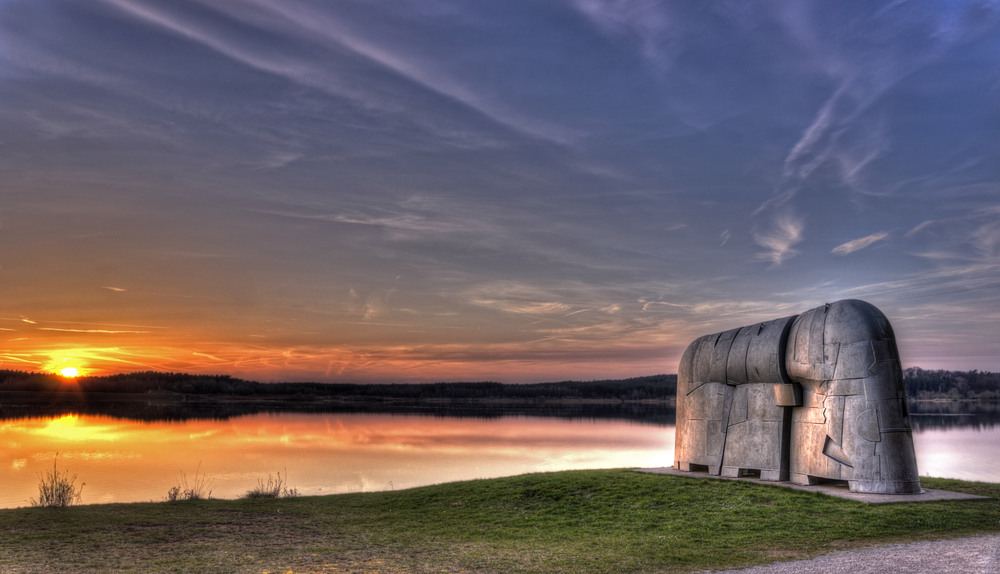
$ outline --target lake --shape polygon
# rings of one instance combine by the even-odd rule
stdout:
[[[526,416],[474,417],[359,413],[337,414],[268,413],[220,419],[195,419],[179,421],[141,421],[97,415],[66,415],[0,420],[0,508],[27,506],[36,493],[39,474],[50,469],[58,452],[58,468],[79,476],[85,503],[163,500],[171,486],[205,479],[215,498],[235,498],[279,471],[303,495],[391,490],[452,481],[571,469],[669,466],[673,459],[674,426],[659,416],[655,420]],[[1000,482],[1000,458],[995,455],[1000,441],[1000,404],[910,403],[920,475]]]

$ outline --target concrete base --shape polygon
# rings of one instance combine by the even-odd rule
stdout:
[[[742,478],[713,475],[705,472],[688,472],[669,467],[656,468],[636,469],[637,471],[658,474],[665,474],[690,478],[700,478],[747,481],[766,485],[779,486],[803,491],[816,492],[851,500],[873,504],[907,502],[925,502],[941,500],[987,499],[982,496],[932,489],[926,489],[919,493],[911,494],[879,494],[851,492],[846,485],[841,486],[834,484],[804,485],[787,482],[766,481],[756,478]]]

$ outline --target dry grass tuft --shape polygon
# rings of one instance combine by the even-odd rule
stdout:
[[[57,469],[57,453],[53,463],[53,469],[40,476],[38,499],[30,498],[30,504],[35,507],[46,507],[63,508],[75,504],[82,504],[82,491],[85,482],[77,489],[75,485],[76,475],[70,477],[68,470],[61,474]]]
[[[200,468],[199,462],[193,481],[190,485],[185,474],[182,470],[180,483],[170,488],[167,493],[166,500],[172,502],[182,500],[199,500],[211,498],[212,491],[210,488],[215,480],[208,480],[207,474],[199,476]]]
[[[280,471],[275,479],[269,473],[266,484],[262,479],[258,479],[258,483],[256,487],[246,492],[241,498],[246,499],[277,498],[287,498],[299,496],[296,488],[289,489],[287,485],[287,469],[285,469],[285,479],[282,479]]]

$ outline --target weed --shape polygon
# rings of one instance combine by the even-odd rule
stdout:
[[[296,488],[289,489],[287,485],[287,469],[285,469],[286,476],[283,480],[279,471],[275,480],[269,473],[266,484],[262,479],[258,479],[258,483],[256,487],[246,492],[241,498],[248,499],[273,498],[286,498],[299,496]]]
[[[57,471],[57,462],[58,452],[53,463],[53,469],[40,476],[39,487],[39,500],[30,499],[30,504],[35,507],[52,507],[61,508],[76,504],[82,504],[82,491],[85,482],[77,489],[75,485],[76,475],[70,477],[68,471],[61,473]]]
[[[167,493],[166,500],[171,502],[181,500],[199,500],[211,498],[212,491],[210,488],[215,480],[208,480],[207,474],[199,476],[200,468],[200,463],[198,464],[193,482],[189,485],[186,475],[182,470],[180,483],[170,488]]]

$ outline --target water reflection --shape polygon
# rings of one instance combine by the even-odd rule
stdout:
[[[185,421],[193,419],[227,420],[234,417],[263,413],[398,414],[415,414],[442,417],[499,418],[513,416],[552,417],[571,419],[613,419],[628,420],[646,424],[675,424],[675,407],[669,403],[652,401],[556,401],[518,402],[434,401],[408,400],[344,402],[322,398],[282,399],[255,398],[242,401],[229,398],[201,397],[194,394],[183,398],[175,395],[144,395],[12,392],[0,392],[0,421],[36,416],[57,416],[70,414],[101,415],[140,421]]]
[[[930,430],[914,434],[914,440],[918,466],[921,475],[965,480],[989,482],[1000,482],[1000,463],[996,456],[996,446],[1000,441],[1000,427],[991,425],[988,430],[978,427],[955,428]]]
[[[213,497],[233,498],[255,485],[258,479],[287,468],[291,485],[306,495],[405,488],[441,482],[564,469],[670,465],[674,435],[672,427],[611,420],[572,420],[531,417],[510,417],[488,420],[472,418],[353,414],[327,415],[293,414],[257,414],[222,421],[198,419],[179,422],[139,422],[103,416],[76,415],[12,420],[0,424],[0,482],[5,485],[0,495],[0,507],[24,506],[37,492],[38,473],[49,468],[58,451],[60,464],[86,483],[83,496],[85,503],[162,500],[169,488],[177,483],[182,470],[192,479],[197,467],[212,480]]]
[[[911,424],[915,432],[936,429],[954,429],[961,428],[992,429],[1000,424],[1000,403],[992,402],[967,402],[951,401],[945,402],[923,401],[915,401],[909,403],[911,415]]]
[[[635,405],[632,410],[613,405],[580,405],[570,408],[535,406],[528,412],[554,414],[559,416],[525,416],[510,408],[456,405],[432,407],[434,415],[373,413],[261,413],[241,416],[188,409],[180,412],[184,420],[160,420],[146,412],[131,419],[85,413],[0,420],[0,507],[25,506],[37,492],[38,473],[49,469],[58,451],[60,465],[86,482],[83,497],[86,503],[162,500],[184,471],[191,480],[197,468],[210,477],[214,497],[233,498],[256,485],[257,480],[287,469],[291,486],[308,495],[406,488],[449,481],[513,475],[530,472],[585,468],[669,466],[673,459],[674,411],[661,405]],[[920,475],[1000,482],[1000,460],[995,455],[995,445],[1000,443],[1000,405],[993,403],[911,403],[911,415]]]
[[[996,444],[1000,444],[1000,403],[914,401],[910,403],[911,419],[919,472],[923,475],[977,481],[1000,482],[1000,462],[995,455]]]

